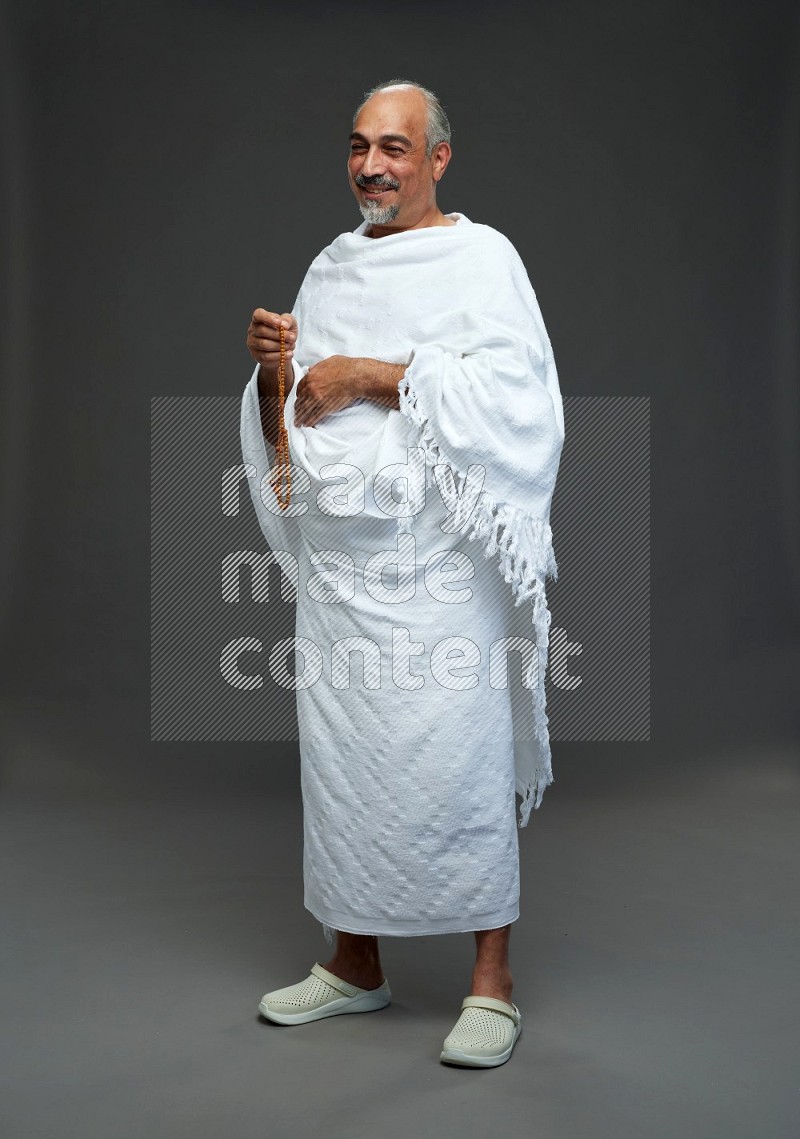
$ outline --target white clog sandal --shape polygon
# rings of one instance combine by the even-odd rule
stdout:
[[[348,983],[315,962],[308,977],[304,981],[266,993],[259,1004],[259,1011],[271,1021],[286,1025],[303,1023],[339,1014],[374,1011],[386,1007],[391,1001],[391,991],[386,978],[378,988],[367,990]]]
[[[454,1027],[445,1039],[440,1057],[441,1061],[462,1066],[477,1067],[497,1066],[507,1061],[521,1032],[521,1013],[515,1004],[491,997],[469,996],[462,1001],[462,1012]]]

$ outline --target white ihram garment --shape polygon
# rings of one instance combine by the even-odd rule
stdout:
[[[256,368],[243,396],[241,432],[245,468],[261,529],[287,573],[297,573],[297,701],[304,822],[304,904],[325,928],[364,934],[408,936],[500,927],[519,917],[519,859],[514,792],[522,795],[521,827],[552,778],[543,687],[549,622],[543,581],[557,573],[549,524],[550,505],[564,436],[562,405],[552,351],[533,290],[512,243],[495,230],[457,215],[458,223],[368,239],[366,222],[323,249],[308,270],[293,310],[298,322],[293,385],[284,410],[292,463],[292,505],[281,513],[267,476],[276,455],[261,431]],[[294,426],[295,396],[309,366],[334,354],[409,364],[399,385],[401,411],[363,399],[307,428]],[[504,656],[490,657],[491,644],[513,635],[535,642],[527,674],[526,726],[502,682]],[[509,673],[519,668],[519,654],[508,654]]]

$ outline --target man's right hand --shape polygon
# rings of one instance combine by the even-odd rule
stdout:
[[[297,320],[289,313],[274,313],[258,307],[253,313],[247,335],[246,344],[251,356],[264,368],[277,376],[280,358],[279,329],[283,323],[285,330],[286,368],[291,376],[291,361],[298,334]]]

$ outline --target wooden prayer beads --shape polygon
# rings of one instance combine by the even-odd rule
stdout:
[[[291,468],[288,437],[284,419],[285,396],[285,330],[282,324],[279,329],[280,343],[280,354],[278,374],[278,434],[275,463],[270,479],[280,509],[284,510],[289,506],[291,499]]]

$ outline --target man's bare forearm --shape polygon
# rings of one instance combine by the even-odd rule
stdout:
[[[408,365],[389,363],[371,358],[352,358],[349,379],[352,386],[353,398],[365,398],[388,407],[398,410],[400,405],[398,386]],[[258,375],[258,384],[262,429],[266,440],[275,447],[278,437],[278,380],[277,369],[269,369],[261,364]],[[294,374],[290,365],[286,370],[284,393],[287,397],[294,383]]]
[[[263,397],[278,398],[278,368],[267,368],[263,364],[259,366],[258,379],[259,396]],[[285,383],[284,392],[287,397],[294,383],[294,374],[291,362],[287,362],[285,368]]]
[[[398,386],[408,366],[407,364],[394,364],[370,358],[360,358],[357,387],[359,396],[398,410],[400,405]]]
[[[259,402],[260,406],[262,430],[267,441],[273,446],[277,444],[279,424],[278,419],[278,403],[279,389],[277,368],[271,369],[260,364],[258,375]],[[294,383],[294,373],[291,363],[287,363],[285,370],[284,396],[287,397]]]

